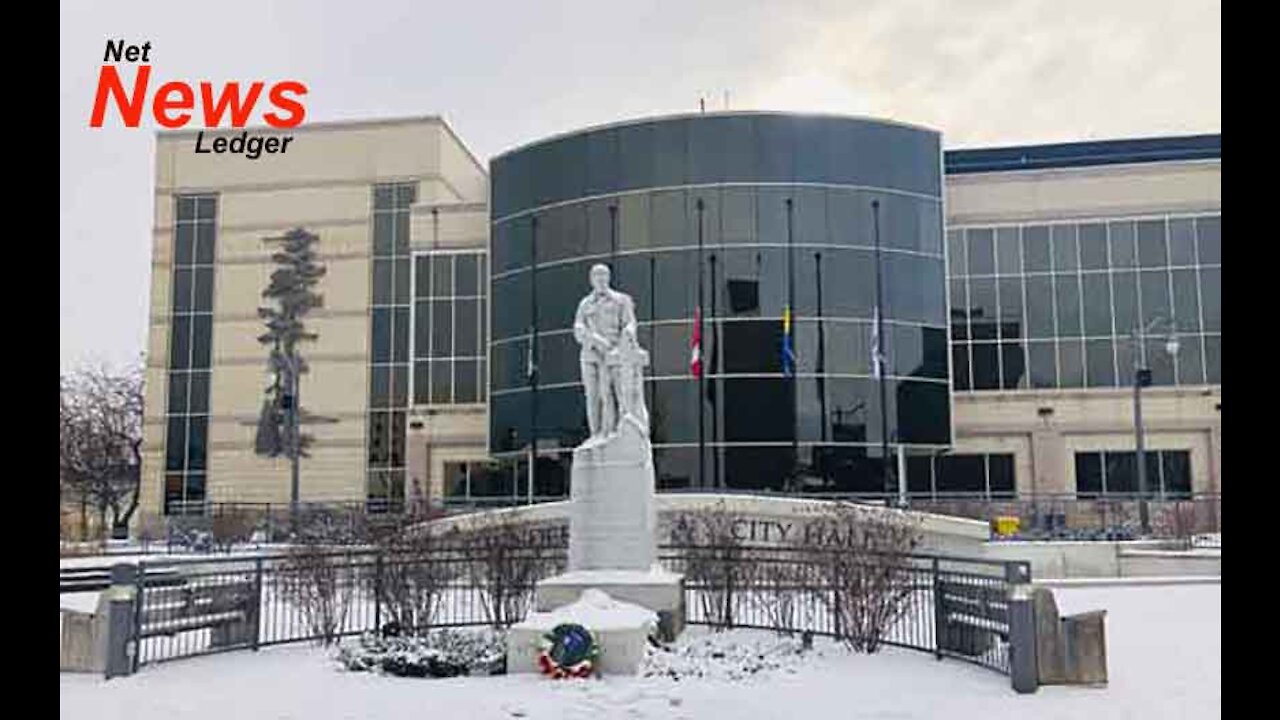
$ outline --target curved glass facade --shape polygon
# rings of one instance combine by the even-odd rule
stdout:
[[[659,486],[880,493],[886,486],[881,443],[916,454],[941,450],[951,444],[947,289],[943,235],[941,140],[934,131],[866,119],[755,113],[674,117],[616,125],[553,138],[498,157],[492,162],[490,448],[495,455],[519,455],[535,437],[541,452],[534,495],[562,494],[571,450],[587,435],[572,322],[578,300],[588,291],[588,268],[599,261],[612,267],[614,287],[635,299],[641,342],[652,354],[646,382]],[[691,338],[700,305],[705,375],[699,380],[690,373]],[[784,312],[790,307],[794,371],[783,364]],[[886,357],[879,377],[871,357],[877,345]],[[876,332],[877,306],[884,330]]]

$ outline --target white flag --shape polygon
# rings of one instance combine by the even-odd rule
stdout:
[[[872,366],[871,370],[873,378],[878,379],[882,377],[884,370],[884,356],[882,350],[879,329],[880,322],[879,315],[879,310],[878,305],[874,307],[871,331],[871,356]]]

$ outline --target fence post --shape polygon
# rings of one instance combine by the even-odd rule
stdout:
[[[375,557],[374,597],[375,615],[374,632],[380,634],[382,630],[381,615],[381,606],[383,563],[383,554],[379,550]]]
[[[138,621],[141,604],[141,563],[136,568],[133,564],[122,563],[111,566],[111,585],[103,594],[99,602],[99,612],[102,616],[104,642],[102,647],[104,676],[107,680],[119,676],[128,676],[137,670]]]
[[[254,604],[249,613],[252,630],[252,650],[256,651],[260,649],[261,629],[261,609],[263,601],[263,558],[259,556],[255,561],[255,578],[254,591],[252,596]]]
[[[935,657],[939,660],[943,659],[944,620],[943,615],[943,592],[940,574],[940,565],[938,557],[933,557],[931,561],[931,575],[933,591],[933,601]]]
[[[1024,562],[1010,562],[1005,565],[1007,583],[1009,587],[1008,605],[1009,644],[1011,685],[1017,693],[1035,693],[1038,687],[1038,673],[1034,608],[1031,597],[1031,581],[1029,564]]]

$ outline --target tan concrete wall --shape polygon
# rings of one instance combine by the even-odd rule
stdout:
[[[1163,163],[954,175],[946,178],[946,211],[948,226],[975,223],[1082,218],[1221,209],[1221,161],[1197,161],[1193,162]]]
[[[207,492],[209,500],[288,502],[289,463],[253,455],[254,427],[267,379],[265,350],[255,341],[263,328],[255,313],[273,267],[266,238],[300,225],[320,236],[319,255],[328,272],[318,288],[326,303],[308,317],[308,325],[321,336],[305,350],[312,370],[301,382],[304,407],[339,422],[307,428],[317,439],[312,458],[303,461],[303,498],[361,500],[365,494],[365,421],[368,375],[368,322],[372,184],[418,180],[420,203],[442,203],[440,235],[449,246],[485,246],[487,230],[487,178],[483,168],[438,118],[311,125],[283,133],[295,136],[287,153],[248,160],[242,156],[193,153],[195,134],[164,134],[157,139],[154,231],[142,502],[144,512],[157,512],[162,504],[165,394],[169,324],[173,209],[172,194],[215,191],[219,196]],[[485,422],[482,410],[475,419],[461,423],[448,443],[468,442],[483,452]],[[412,241],[415,248],[431,245],[416,213]],[[452,206],[464,202],[462,213]]]
[[[1009,452],[1014,453],[1018,492],[1073,493],[1075,488],[1074,452],[1098,450],[1134,450],[1133,398],[1130,389],[1093,389],[1080,391],[963,393],[954,395],[956,452]],[[1220,492],[1216,470],[1220,461],[1220,415],[1214,408],[1220,401],[1220,387],[1189,388],[1147,388],[1142,395],[1146,448],[1190,450],[1193,492]],[[1041,408],[1053,408],[1052,416],[1040,417],[1037,411]]]

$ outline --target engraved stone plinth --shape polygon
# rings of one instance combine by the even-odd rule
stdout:
[[[653,506],[654,474],[649,440],[628,416],[621,423],[617,433],[602,441],[586,443],[575,451],[572,468],[568,566],[570,571],[595,570],[629,570],[649,572],[656,558],[655,536],[656,516]]]

